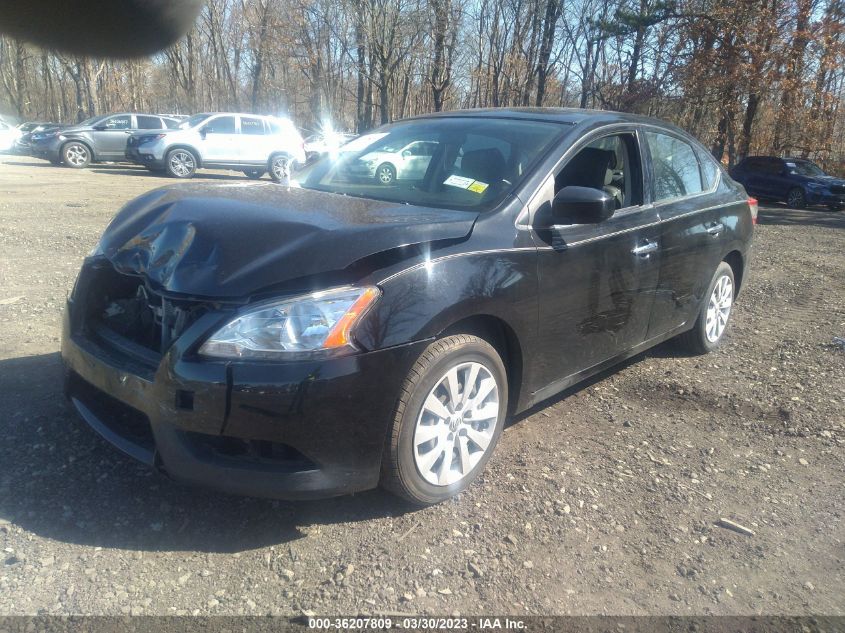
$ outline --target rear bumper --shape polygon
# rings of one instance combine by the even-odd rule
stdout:
[[[152,169],[164,169],[165,165],[164,161],[149,153],[139,151],[138,146],[128,147],[125,152],[126,159],[130,162],[146,166]]]
[[[74,330],[74,304],[69,302],[63,326],[62,356],[66,367],[66,394],[85,421],[106,440],[131,457],[161,469],[177,480],[234,494],[289,499],[330,497],[373,488],[378,484],[384,442],[401,383],[425,342],[330,360],[280,363],[206,362],[184,354],[211,321],[199,319],[163,357],[158,367],[140,367],[100,342]]]

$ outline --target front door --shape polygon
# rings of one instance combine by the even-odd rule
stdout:
[[[547,183],[547,193],[541,195],[542,204],[550,205],[555,193],[566,186],[592,187],[610,193],[617,200],[617,211],[610,219],[594,224],[577,224],[534,231],[538,246],[539,305],[539,333],[547,343],[536,360],[541,384],[556,385],[619,354],[643,341],[646,336],[659,273],[661,252],[657,216],[652,207],[643,205],[643,165],[637,136],[632,130],[595,138],[580,149]]]
[[[201,129],[201,144],[202,159],[204,163],[235,164],[239,163],[239,153],[238,148],[239,136],[237,132],[235,117],[231,115],[224,115],[211,118]]]
[[[133,128],[132,115],[124,114],[110,117],[98,123],[96,129],[91,134],[96,146],[95,150],[98,159],[102,160],[117,159],[124,159],[128,135]]]

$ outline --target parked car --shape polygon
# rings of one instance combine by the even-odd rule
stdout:
[[[496,445],[506,419],[631,356],[675,336],[694,352],[708,352],[721,346],[746,271],[757,206],[697,141],[673,126],[633,115],[579,110],[511,109],[449,112],[397,122],[358,139],[336,161],[317,161],[288,188],[205,186],[160,188],[129,203],[119,212],[85,262],[66,306],[62,348],[69,398],[86,422],[119,449],[182,480],[234,493],[285,498],[339,495],[382,485],[417,503],[436,503],[457,494],[478,476]],[[350,183],[344,174],[348,166],[385,147],[406,148],[417,142],[431,149],[427,168],[390,188],[373,181]]]
[[[15,154],[24,155],[29,155],[31,151],[31,138],[32,134],[60,127],[60,124],[48,122],[26,122],[16,126],[20,133],[20,135],[16,140],[12,149]]]
[[[402,146],[396,146],[396,140],[390,140],[386,137],[379,141],[366,153],[347,165],[346,173],[348,176],[375,180],[382,185],[392,185],[398,180],[418,180],[427,171],[429,163],[437,148],[437,143],[426,141],[413,141]]]
[[[12,124],[0,119],[0,152],[6,152],[12,150],[16,141],[20,135],[20,131]]]
[[[160,133],[133,135],[128,141],[125,154],[127,159],[146,166],[153,171],[163,171],[175,178],[191,178],[200,167],[233,169],[242,171],[250,178],[259,179],[268,171],[275,181],[288,179],[292,163],[304,164],[305,160],[302,137],[290,120],[267,116],[233,113],[205,113],[195,115],[181,123],[178,130]]]
[[[753,156],[744,159],[731,170],[731,176],[745,187],[749,194],[765,199],[783,201],[793,208],[802,209],[809,205],[827,205],[831,210],[838,211],[845,207],[845,180],[828,175],[817,165],[809,160],[798,158],[781,158],[769,156]]]
[[[135,130],[161,130],[174,127],[179,124],[176,120],[154,114],[132,113],[118,113],[92,117],[76,125],[57,128],[38,133],[33,133],[31,139],[31,155],[45,159],[56,165],[62,164],[74,168],[85,168],[92,162],[117,161],[125,160],[125,152],[128,134]]]

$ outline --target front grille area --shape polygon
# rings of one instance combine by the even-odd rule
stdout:
[[[833,185],[835,186],[831,186],[831,191],[833,194],[840,195],[845,195],[845,186],[839,185]]]
[[[150,422],[145,414],[114,398],[86,381],[76,374],[71,372],[68,378],[67,388],[70,395],[84,404],[102,423],[119,436],[150,451],[155,450],[155,442]]]
[[[85,296],[77,298],[84,311],[83,326],[87,333],[114,350],[149,364],[157,364],[161,356],[182,333],[200,317],[214,307],[212,303],[171,299],[155,292],[140,277],[118,273],[110,264],[100,264],[93,272]]]
[[[250,466],[288,472],[294,472],[317,469],[316,465],[295,448],[285,444],[263,440],[249,440],[226,436],[216,436],[193,432],[184,432],[184,436],[192,446],[195,452],[210,459],[232,461],[241,467]]]

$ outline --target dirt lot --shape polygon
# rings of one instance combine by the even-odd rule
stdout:
[[[756,236],[752,274],[736,308],[728,347],[709,357],[680,357],[668,343],[512,422],[481,481],[455,501],[418,511],[379,491],[325,502],[289,503],[227,497],[181,486],[124,458],[85,427],[62,400],[58,318],[81,261],[119,206],[142,191],[171,182],[125,166],[96,166],[84,172],[54,167],[34,159],[2,157],[0,162],[0,603],[0,614],[231,614],[478,613],[547,614],[845,614],[845,350],[831,344],[834,336],[845,336],[845,213],[766,208]],[[748,537],[714,525],[720,517],[728,517],[756,531]],[[203,178],[244,180],[239,174],[218,172]]]

